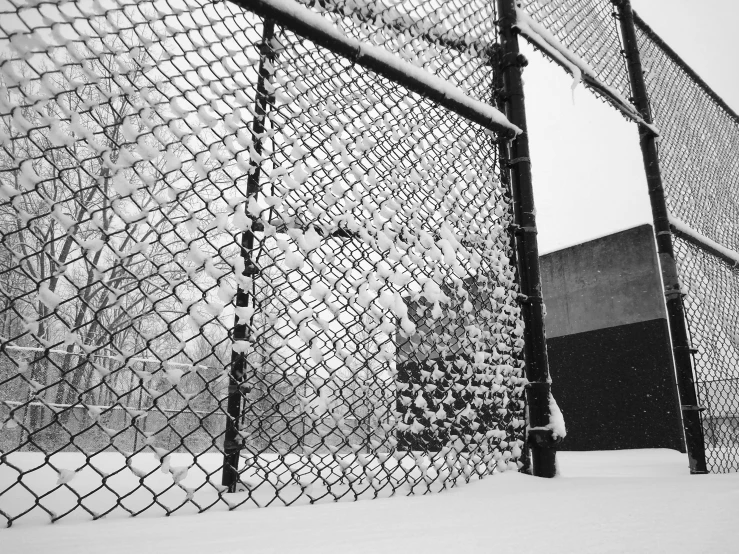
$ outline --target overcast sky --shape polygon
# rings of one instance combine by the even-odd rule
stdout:
[[[524,73],[533,172],[538,221],[540,252],[547,252],[651,221],[651,215],[638,140],[637,127],[583,88],[577,87],[574,106],[570,89],[571,77],[554,64],[544,61],[538,53],[523,45],[530,62]],[[734,27],[739,18],[739,4],[729,0],[632,0],[633,9],[735,110],[739,112],[739,37]]]

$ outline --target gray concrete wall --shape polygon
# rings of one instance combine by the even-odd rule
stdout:
[[[683,450],[682,429],[664,300],[652,228],[645,225],[545,255],[541,259],[543,296],[546,307],[547,344],[554,396],[563,412],[569,434],[561,447],[566,450],[599,450],[637,448],[671,448]]]
[[[540,258],[543,292],[547,312],[546,323],[547,338],[551,338],[666,317],[652,229],[651,225],[644,225],[544,255]]]

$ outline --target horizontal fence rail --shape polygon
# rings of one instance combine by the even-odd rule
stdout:
[[[307,38],[341,56],[348,58],[355,63],[411,90],[466,118],[479,124],[497,133],[503,138],[513,138],[522,131],[509,122],[504,115],[492,106],[470,97],[454,86],[407,61],[397,58],[382,48],[349,37],[340,32],[328,21],[316,14],[298,6],[274,0],[254,0],[247,2],[235,2],[264,17],[279,20],[282,26]]]
[[[512,236],[512,195],[501,168],[499,144],[519,131],[494,108],[491,52],[475,45],[496,43],[495,17],[469,16],[470,3],[424,4],[415,14],[393,11],[362,23],[338,8],[316,14],[292,2],[81,1],[0,6],[0,513],[7,523],[124,514],[190,512],[434,492],[494,473],[525,468],[524,328]]]

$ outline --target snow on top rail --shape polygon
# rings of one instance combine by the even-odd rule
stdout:
[[[723,246],[702,234],[698,231],[692,228],[680,219],[669,213],[669,220],[673,231],[676,235],[722,259],[734,268],[739,267],[739,252],[734,251]]]
[[[398,57],[382,48],[348,37],[322,16],[291,0],[233,0],[237,5],[264,17],[278,19],[282,26],[324,47],[341,56],[349,58],[355,63],[407,88],[466,118],[508,138],[512,138],[523,131],[514,125],[498,110],[491,106],[469,96],[456,86]]]
[[[565,46],[548,30],[529,16],[520,8],[516,8],[517,21],[515,25],[526,38],[545,53],[554,61],[569,71],[573,77],[572,89],[574,95],[574,90],[580,82],[584,82],[604,95],[625,115],[630,119],[649,129],[656,136],[660,135],[658,128],[654,125],[645,121],[626,98],[622,96],[616,89],[604,83],[598,79],[595,71],[581,58]]]

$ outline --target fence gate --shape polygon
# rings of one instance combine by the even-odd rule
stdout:
[[[498,40],[496,7],[489,1],[402,3],[298,3],[261,0],[252,2],[80,0],[52,3],[0,1],[0,513],[7,521],[159,511],[167,513],[437,491],[495,472],[524,467],[524,337],[543,330],[524,328],[524,312],[542,308],[520,293],[513,236],[514,199],[502,158],[519,129],[494,108],[493,46]]]

